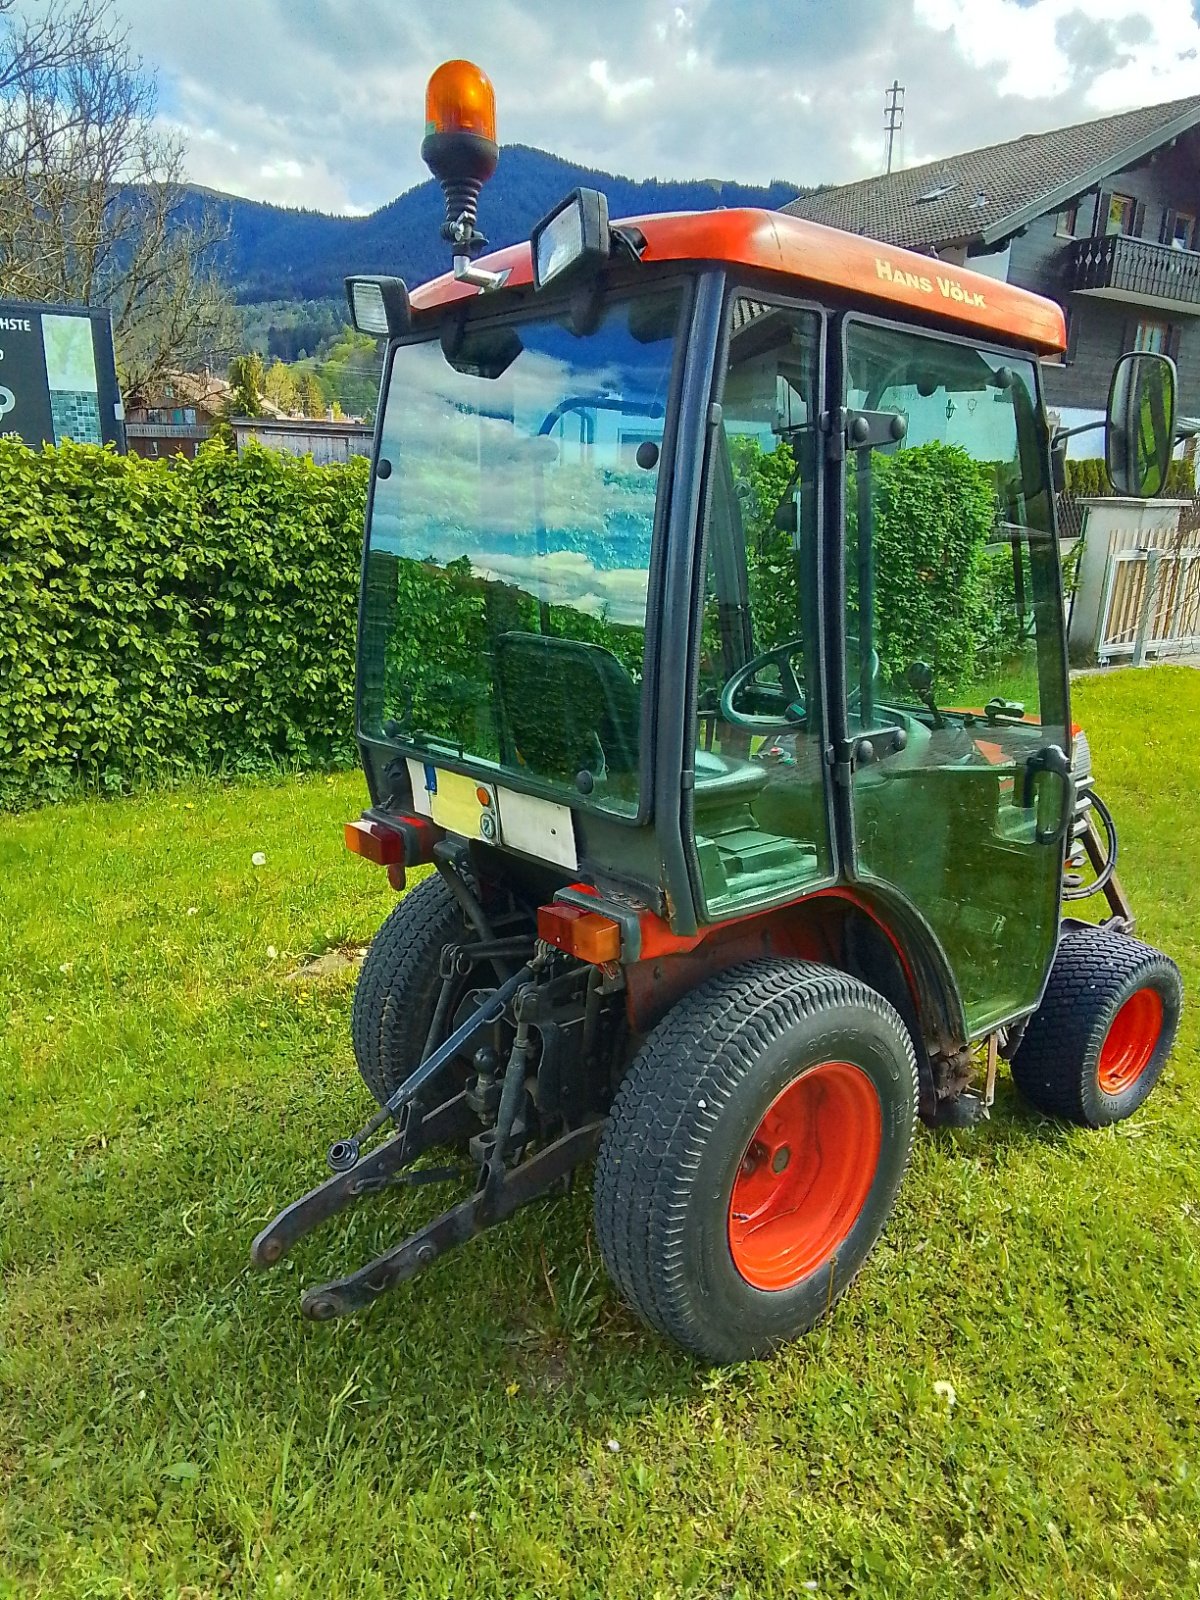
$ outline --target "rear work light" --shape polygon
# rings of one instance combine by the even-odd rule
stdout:
[[[610,233],[607,198],[598,191],[581,188],[575,191],[536,225],[531,234],[531,250],[535,286],[540,290],[553,280],[597,270],[607,261],[610,251]]]
[[[603,915],[566,904],[556,903],[539,907],[537,915],[538,935],[540,939],[587,963],[601,965],[618,961],[621,953],[621,929],[618,923]]]
[[[353,326],[358,332],[379,337],[394,337],[407,331],[410,324],[408,291],[402,279],[394,277],[369,277],[351,276],[344,281]]]

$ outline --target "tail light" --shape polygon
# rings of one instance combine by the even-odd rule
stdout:
[[[618,923],[599,913],[587,911],[571,905],[556,903],[539,907],[537,917],[539,938],[584,962],[601,965],[619,961],[621,952],[621,929]]]

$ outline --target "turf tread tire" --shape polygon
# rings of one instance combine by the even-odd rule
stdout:
[[[1128,1117],[1145,1101],[1158,1079],[1174,1041],[1182,1005],[1182,984],[1176,964],[1158,950],[1122,933],[1078,925],[1064,930],[1041,1004],[1028,1023],[1011,1062],[1013,1080],[1024,1098],[1041,1112],[1085,1127],[1098,1128]],[[1147,986],[1155,988],[1163,1001],[1163,1026],[1154,1054],[1139,1078],[1121,1094],[1109,1095],[1100,1089],[1097,1070],[1101,1048],[1117,1010],[1134,991]]]
[[[878,1223],[860,1259],[837,1284],[838,1299],[860,1269],[890,1208],[911,1152],[918,1107],[917,1067],[909,1030],[889,1002],[864,983],[833,968],[802,962],[762,959],[734,967],[704,982],[678,1002],[649,1034],[619,1086],[598,1156],[594,1193],[595,1228],[603,1259],[622,1297],[650,1325],[704,1359],[721,1363],[759,1355],[805,1331],[818,1317],[781,1331],[715,1325],[699,1303],[688,1254],[689,1211],[704,1154],[734,1093],[755,1070],[755,1062],[790,1029],[834,1011],[876,1033],[896,1055],[896,1106],[883,1105],[884,1151],[890,1134],[902,1147]],[[776,1298],[741,1284],[752,1307]]]
[[[439,875],[423,879],[402,898],[378,930],[359,972],[352,1005],[352,1044],[359,1072],[375,1099],[381,1104],[420,1062],[440,990],[440,956],[445,945],[461,939],[464,926],[462,914],[452,894]]]

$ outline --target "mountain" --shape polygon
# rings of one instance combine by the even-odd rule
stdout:
[[[444,213],[440,188],[432,179],[409,190],[367,217],[349,217],[279,207],[200,189],[192,191],[189,208],[216,210],[228,223],[229,236],[221,264],[240,302],[311,300],[342,294],[342,279],[350,273],[385,272],[401,276],[412,286],[450,268],[449,249],[438,234]],[[480,204],[480,226],[496,249],[527,238],[533,225],[570,191],[581,185],[606,193],[612,218],[646,213],[749,205],[775,209],[808,190],[781,181],[762,187],[715,181],[638,181],[577,165],[529,146],[504,146],[496,174],[483,191]]]

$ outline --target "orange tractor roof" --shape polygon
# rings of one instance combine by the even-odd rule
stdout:
[[[646,236],[645,262],[712,261],[781,273],[818,291],[842,291],[872,301],[872,309],[913,311],[1012,341],[1046,355],[1065,349],[1065,318],[1058,304],[997,280],[921,255],[778,212],[742,208],[707,212],[660,214],[623,220]],[[415,311],[436,308],[479,292],[447,274],[413,290],[410,303]],[[484,256],[478,264],[494,271],[509,270],[508,285],[518,287],[532,283],[531,251],[527,242]]]

